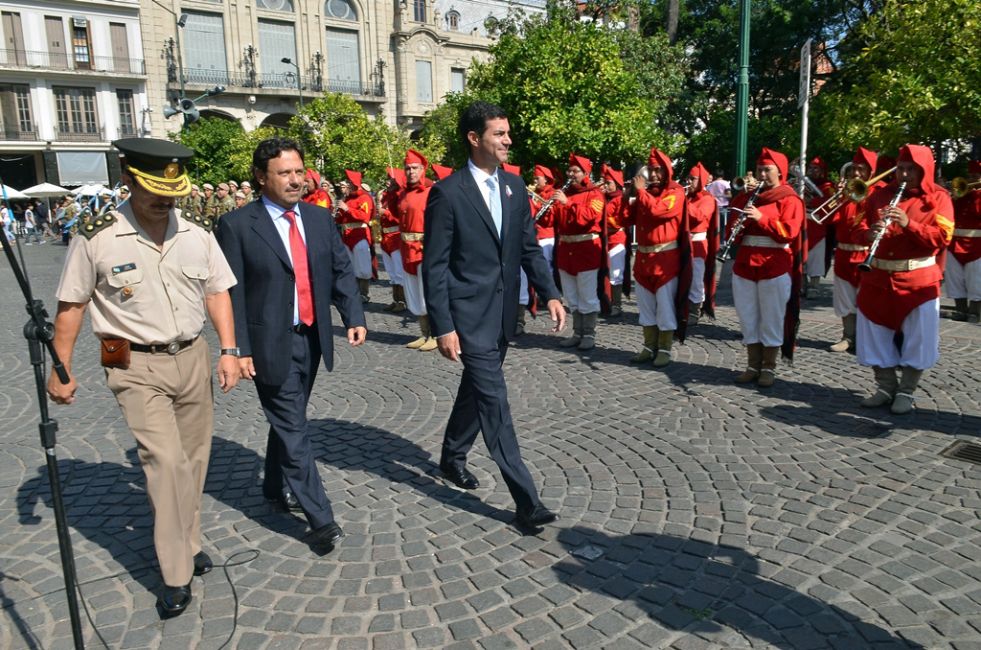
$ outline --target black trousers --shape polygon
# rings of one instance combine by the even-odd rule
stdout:
[[[306,413],[308,401],[321,359],[321,350],[316,326],[302,334],[293,332],[283,345],[289,343],[291,362],[285,383],[278,385],[271,385],[255,382],[261,405],[270,424],[267,442],[263,491],[266,497],[272,499],[281,498],[284,487],[294,494],[312,528],[319,528],[333,521],[334,517],[312,453]]]
[[[463,351],[462,360],[464,368],[457,396],[445,431],[440,465],[462,467],[479,430],[482,434],[489,452],[501,471],[505,482],[519,511],[529,511],[541,503],[533,480],[520,455],[520,450],[511,416],[502,364],[509,346],[502,336],[496,348],[483,351]]]

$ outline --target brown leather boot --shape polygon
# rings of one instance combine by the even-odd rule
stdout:
[[[582,340],[583,320],[583,314],[577,311],[573,311],[573,332],[570,336],[563,339],[559,342],[559,347],[568,348],[578,346]]]
[[[690,326],[697,325],[702,314],[702,303],[697,303],[689,300],[689,313],[687,323]]]
[[[357,283],[363,304],[369,302],[369,293],[370,283],[369,279],[358,278]]]
[[[760,374],[757,384],[760,387],[767,388],[774,385],[778,357],[780,350],[779,346],[763,348],[762,363]]]
[[[898,382],[895,369],[894,367],[873,367],[876,386],[876,391],[871,395],[860,402],[861,406],[867,408],[873,408],[891,404],[898,388]]]
[[[747,352],[748,360],[746,369],[733,380],[737,383],[744,384],[756,381],[760,374],[762,365],[763,353],[763,347],[761,343],[754,343],[747,345]]]
[[[423,347],[430,338],[430,329],[428,315],[420,315],[418,319],[421,335],[420,337],[406,344],[406,347],[410,349],[419,349]]]
[[[842,318],[843,331],[841,340],[830,346],[831,352],[841,352],[854,351],[855,347],[855,343],[857,316],[856,314],[849,314]]]
[[[622,303],[623,289],[622,285],[613,285],[611,288],[611,307],[609,317],[612,318],[616,318],[622,316]]]
[[[908,367],[902,367],[901,377],[899,381],[898,388],[890,409],[891,413],[896,414],[909,414],[914,408],[914,399],[913,394],[924,371]]]
[[[658,332],[657,353],[652,365],[656,368],[661,368],[667,366],[671,361],[671,349],[673,341],[674,330],[662,330]]]
[[[630,364],[639,364],[650,363],[654,358],[656,352],[658,339],[658,328],[655,326],[643,326],[643,335],[644,339],[643,346],[640,352],[630,359]]]
[[[593,312],[586,314],[581,314],[582,322],[582,331],[580,343],[578,345],[578,349],[583,350],[592,350],[595,346],[595,338],[598,316],[598,312]]]

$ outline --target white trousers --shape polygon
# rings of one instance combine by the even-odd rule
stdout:
[[[355,277],[359,279],[370,279],[373,275],[372,271],[370,247],[367,240],[360,240],[353,249],[348,249]]]
[[[526,274],[523,269],[520,269],[519,305],[529,305],[530,299],[528,289],[528,279]]]
[[[554,243],[555,242],[554,238],[547,238],[545,239],[538,240],[538,243],[549,267],[552,268],[553,261]]]
[[[732,287],[733,299],[740,322],[744,345],[761,343],[766,347],[777,347],[783,344],[784,321],[792,284],[790,274],[788,273],[777,277],[757,282],[743,278],[735,274],[732,275]]]
[[[946,259],[945,276],[945,292],[948,298],[961,299],[966,298],[970,301],[981,301],[981,258],[963,266],[953,255],[948,254]]]
[[[805,264],[805,274],[809,277],[820,277],[824,275],[826,270],[825,265],[825,256],[827,236],[816,245],[808,250],[807,257]]]
[[[600,309],[600,301],[597,293],[598,275],[596,270],[585,271],[576,275],[572,275],[559,270],[563,294],[569,305],[571,311],[585,314],[598,313]]]
[[[528,289],[528,279],[523,269],[520,269],[519,305],[529,305],[530,299]],[[552,258],[554,247],[554,238],[546,238],[538,241],[549,269],[552,269]]]
[[[618,243],[614,248],[609,250],[608,254],[609,258],[609,276],[611,285],[622,285],[624,278],[624,274],[626,263],[626,249],[624,245]]]
[[[934,366],[939,359],[939,299],[935,299],[920,305],[905,317],[900,329],[903,334],[902,348],[897,348],[895,340],[895,331],[870,321],[859,310],[857,319],[856,348],[858,362],[863,365],[885,367],[905,366],[920,370],[924,370]]]
[[[858,289],[850,283],[840,278],[835,277],[833,283],[833,305],[836,316],[842,317],[857,313],[857,295]]]
[[[672,331],[677,329],[677,320],[674,301],[677,292],[678,278],[673,278],[653,293],[637,281],[634,286],[639,313],[639,325],[644,326],[656,326],[663,331]]]
[[[705,283],[704,279],[706,260],[703,258],[693,256],[691,260],[692,276],[691,285],[689,293],[689,300],[694,303],[701,304],[705,298]]]
[[[389,277],[390,284],[395,285],[403,285],[404,269],[402,263],[400,250],[397,249],[390,255],[382,250],[381,255],[383,266]]]
[[[407,307],[412,314],[417,316],[426,315],[427,313],[424,295],[423,282],[422,276],[405,272],[403,279],[403,285]]]

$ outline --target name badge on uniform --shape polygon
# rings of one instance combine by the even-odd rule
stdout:
[[[121,265],[112,267],[112,273],[115,275],[129,271],[134,270],[137,268],[135,263],[128,263]]]

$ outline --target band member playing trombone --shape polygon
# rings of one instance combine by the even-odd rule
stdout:
[[[716,287],[715,270],[716,253],[718,249],[718,231],[719,225],[718,204],[715,198],[705,189],[709,176],[708,170],[699,162],[690,170],[687,187],[687,212],[691,241],[692,255],[691,259],[692,273],[691,288],[688,295],[689,305],[689,325],[697,324],[703,311],[714,318],[715,291]]]
[[[976,323],[981,319],[981,161],[970,161],[968,170],[969,174],[968,179],[957,179],[953,181],[955,229],[950,247],[951,255],[947,258],[945,272],[947,296],[955,300],[958,319]]]
[[[604,164],[602,168],[603,188],[607,201],[604,211],[607,230],[607,247],[609,262],[609,278],[611,289],[610,317],[618,317],[622,315],[622,299],[624,291],[625,275],[629,252],[627,247],[628,239],[622,220],[622,207],[624,180],[623,173]]]
[[[828,220],[833,224],[835,236],[833,304],[836,315],[842,319],[842,339],[830,346],[832,352],[855,351],[857,295],[861,273],[857,266],[867,257],[868,245],[864,238],[864,233],[856,236],[856,227],[864,221],[863,201],[846,200]],[[848,172],[852,180],[868,181],[872,172],[876,167],[877,153],[859,146]],[[886,184],[881,182],[866,189],[866,201],[871,191]],[[842,193],[848,192],[848,188],[843,188]]]
[[[690,244],[685,213],[685,191],[673,178],[672,162],[664,152],[652,147],[648,161],[649,180],[639,173],[633,178],[633,194],[637,200],[628,208],[626,224],[636,226],[637,256],[634,265],[634,277],[637,283],[636,294],[640,324],[643,328],[644,343],[640,352],[631,359],[631,363],[652,363],[654,367],[664,367],[670,363],[672,342],[679,323],[678,301],[684,305],[688,295]],[[683,271],[688,273],[683,279]]]
[[[895,181],[872,195],[866,205],[864,222],[857,228],[875,252],[862,265],[870,269],[862,279],[858,294],[857,357],[860,364],[873,367],[876,386],[875,393],[861,402],[864,407],[891,405],[892,414],[904,414],[913,410],[913,394],[924,370],[933,366],[939,358],[939,301],[942,270],[937,258],[950,243],[954,228],[952,203],[948,193],[933,183],[935,164],[930,147],[908,144],[900,149]],[[896,369],[901,367],[901,377],[897,379]]]
[[[804,204],[787,182],[788,159],[784,154],[764,147],[756,163],[756,175],[762,187],[753,205],[744,209],[752,194],[744,193],[734,198],[730,205],[729,231],[733,228],[741,215],[746,218],[744,233],[734,263],[732,281],[732,293],[748,357],[746,370],[735,378],[736,383],[756,382],[761,388],[774,385],[778,354],[783,346],[784,357],[792,358],[799,316],[799,299],[805,253],[801,239],[804,218]]]
[[[805,268],[805,272],[811,288],[815,289],[819,286],[821,278],[825,275],[827,266],[827,225],[818,223],[809,219],[807,223],[807,242],[808,250]],[[820,191],[821,195],[809,196],[807,203],[807,208],[812,209],[820,205],[829,197],[835,193],[835,187],[827,179],[828,173],[826,163],[819,157],[815,157],[808,163],[806,172],[807,176]]]
[[[535,165],[533,180],[532,215],[536,215],[545,203],[551,199],[555,191],[555,178],[553,172],[547,167],[543,165]],[[553,265],[553,253],[555,241],[553,210],[549,208],[536,222],[536,237],[550,269]]]
[[[570,157],[566,174],[571,183],[565,191],[557,190],[552,197],[557,201],[552,208],[555,226],[559,236],[558,258],[557,263],[561,280],[561,290],[573,314],[574,334],[558,343],[562,347],[576,347],[581,350],[588,350],[595,347],[595,334],[600,305],[598,292],[599,270],[606,263],[603,259],[605,253],[602,240],[604,199],[602,193],[590,180],[589,175],[592,170],[592,161],[573,152]]]

